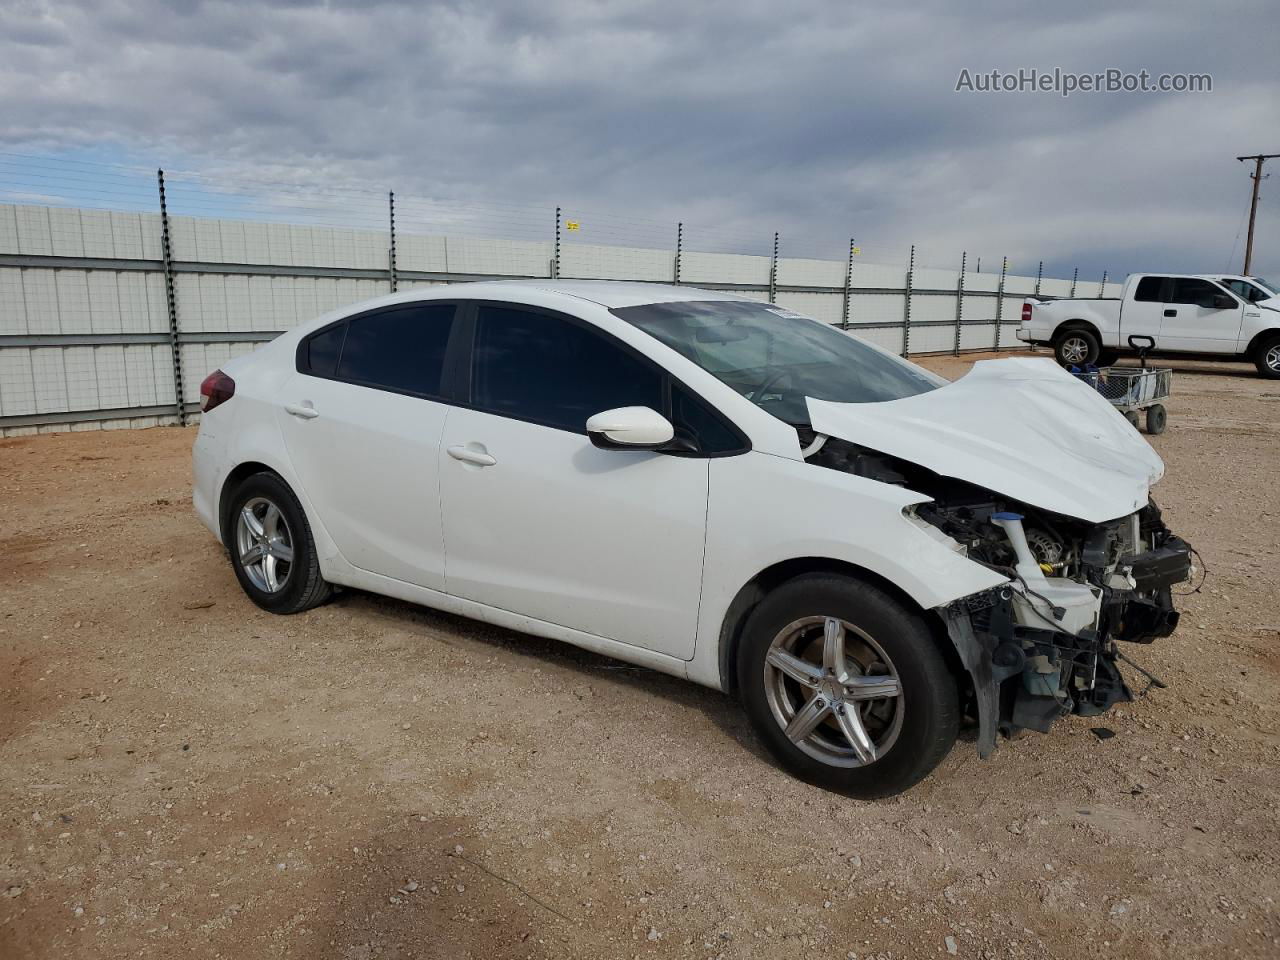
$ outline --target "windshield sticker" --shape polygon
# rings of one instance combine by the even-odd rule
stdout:
[[[788,309],[772,305],[764,307],[767,311],[785,319],[810,319],[804,315],[797,313]]]

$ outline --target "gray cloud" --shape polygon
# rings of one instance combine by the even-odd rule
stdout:
[[[533,215],[523,203],[577,209],[602,242],[650,242],[680,218],[696,238],[757,238],[761,250],[775,228],[784,234],[784,253],[839,257],[850,234],[858,237],[868,261],[900,260],[914,241],[925,264],[951,266],[965,249],[991,263],[1007,253],[1022,273],[1043,258],[1058,274],[1078,263],[1087,277],[1136,269],[1224,269],[1247,204],[1249,182],[1236,154],[1280,150],[1280,77],[1272,66],[1280,11],[1270,2],[1148,4],[890,3],[574,3],[175,3],[158,0],[102,0],[82,3],[6,2],[0,42],[0,141],[10,150],[53,153],[108,146],[130,158],[245,178],[283,178],[306,184],[367,183],[373,189],[517,206],[488,208],[493,227]],[[1211,73],[1212,94],[968,94],[953,92],[958,71],[1020,68]],[[1256,270],[1280,274],[1280,205],[1268,196],[1261,209]]]

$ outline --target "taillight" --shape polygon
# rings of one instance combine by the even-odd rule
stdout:
[[[202,412],[209,412],[233,396],[235,391],[235,381],[221,370],[216,370],[205,378],[201,384],[200,391],[201,397],[200,404]]]
[[[1025,324],[1030,322],[1032,314],[1032,304],[1028,302],[1024,302],[1021,315],[1022,323]]]

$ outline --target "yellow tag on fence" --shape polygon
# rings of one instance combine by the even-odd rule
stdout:
[[[565,224],[566,230],[573,231],[579,230],[580,225],[578,221],[568,220]]]

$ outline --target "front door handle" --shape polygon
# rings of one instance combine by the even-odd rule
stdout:
[[[495,458],[482,450],[473,449],[472,447],[463,445],[455,445],[447,448],[448,454],[453,458],[462,462],[482,467],[495,465],[497,462]]]
[[[1163,313],[1163,317],[1177,317],[1177,309],[1165,309]]]
[[[292,403],[288,403],[284,405],[285,411],[294,416],[304,419],[313,419],[319,416],[318,411],[308,402],[298,404]]]

